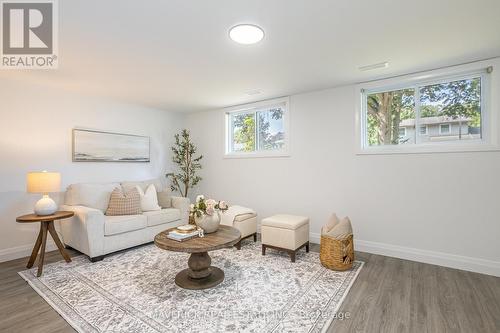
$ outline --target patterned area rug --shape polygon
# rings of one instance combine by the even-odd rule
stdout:
[[[199,291],[186,290],[175,286],[174,277],[179,271],[187,267],[188,254],[178,253],[162,250],[151,244],[106,257],[102,262],[92,263],[84,256],[75,257],[69,265],[63,261],[45,266],[43,276],[37,279],[35,268],[18,273],[78,332],[320,332],[328,328],[362,266],[363,262],[355,262],[352,270],[343,272],[331,271],[320,265],[318,253],[299,251],[296,263],[291,263],[287,255],[269,249],[265,256],[261,255],[260,244],[246,241],[240,252],[233,248],[210,252],[212,264],[224,270],[226,279],[215,288]]]

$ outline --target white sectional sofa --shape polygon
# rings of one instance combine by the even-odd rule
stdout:
[[[69,221],[62,221],[61,226],[61,231],[64,244],[73,248],[89,256],[91,261],[102,260],[103,256],[107,254],[153,241],[155,235],[160,232],[169,228],[188,223],[189,205],[189,198],[171,196],[170,191],[160,179],[147,180],[149,181],[135,182],[109,183],[83,183],[69,185],[65,195],[65,204],[60,207],[61,210],[75,211],[75,216]],[[115,187],[121,186],[125,189],[137,185],[144,188],[151,183],[155,184],[156,190],[162,193],[157,196],[161,197],[160,204],[163,208],[157,211],[144,212],[140,215],[109,216],[105,215],[111,193]]]

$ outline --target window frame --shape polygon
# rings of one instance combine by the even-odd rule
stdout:
[[[419,135],[422,136],[428,135],[428,125],[420,125],[419,131]],[[423,133],[422,134],[420,130],[423,128],[425,128],[425,132]]]
[[[406,137],[407,133],[407,128],[405,127],[400,127],[399,129],[399,134],[398,132],[399,136]],[[400,131],[403,130],[404,130],[404,134],[402,136],[400,133],[401,133]]]
[[[439,124],[439,132],[440,136],[442,134],[451,134],[452,130],[451,127],[451,123],[444,123],[446,124]],[[442,126],[444,125],[447,125],[448,126],[448,130],[447,132],[443,132],[442,130]]]
[[[494,59],[489,61],[484,61],[414,74],[367,82],[358,84],[355,89],[356,99],[355,131],[356,135],[356,154],[360,155],[381,154],[400,154],[478,151],[499,151],[500,147],[498,131],[498,112],[495,108],[498,104],[498,95],[493,95],[494,88],[498,89],[498,79],[493,71],[493,65],[500,65],[500,59]],[[458,80],[481,77],[481,139],[473,140],[433,142],[421,142],[416,130],[416,143],[407,145],[391,145],[369,146],[367,138],[367,96],[371,94],[394,90],[409,89],[415,89],[415,128],[420,128],[420,100],[418,87],[448,82]]]
[[[290,137],[290,128],[289,124],[290,118],[290,97],[283,97],[269,100],[265,100],[227,108],[224,109],[224,124],[225,129],[224,138],[224,158],[249,158],[272,157],[289,157]],[[257,112],[262,111],[264,109],[279,105],[283,107],[283,118],[284,144],[282,149],[278,150],[258,150],[259,144],[257,117]],[[245,113],[253,113],[255,118],[255,144],[254,151],[250,152],[237,152],[233,151],[233,139],[234,128],[231,115],[243,114]]]

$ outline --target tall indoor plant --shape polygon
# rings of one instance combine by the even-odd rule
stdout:
[[[166,174],[166,177],[170,179],[172,191],[178,191],[182,196],[187,197],[189,190],[198,184],[203,179],[197,175],[197,171],[203,167],[200,162],[203,157],[202,155],[196,156],[196,147],[191,140],[189,130],[183,129],[180,134],[175,134],[175,143],[171,148],[173,153],[172,160],[178,169],[177,172],[173,172]]]

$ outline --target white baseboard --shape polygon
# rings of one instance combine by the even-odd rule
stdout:
[[[4,262],[16,259],[30,256],[33,248],[34,244],[27,244],[29,245],[24,245],[0,250],[0,262]],[[57,249],[56,245],[53,241],[48,239],[46,246],[46,251],[52,251]]]
[[[500,277],[500,262],[451,254],[413,248],[394,245],[383,243],[354,239],[355,249],[357,251],[386,256],[436,265],[474,272]],[[314,233],[310,233],[310,241],[314,243],[320,243],[320,234]]]

